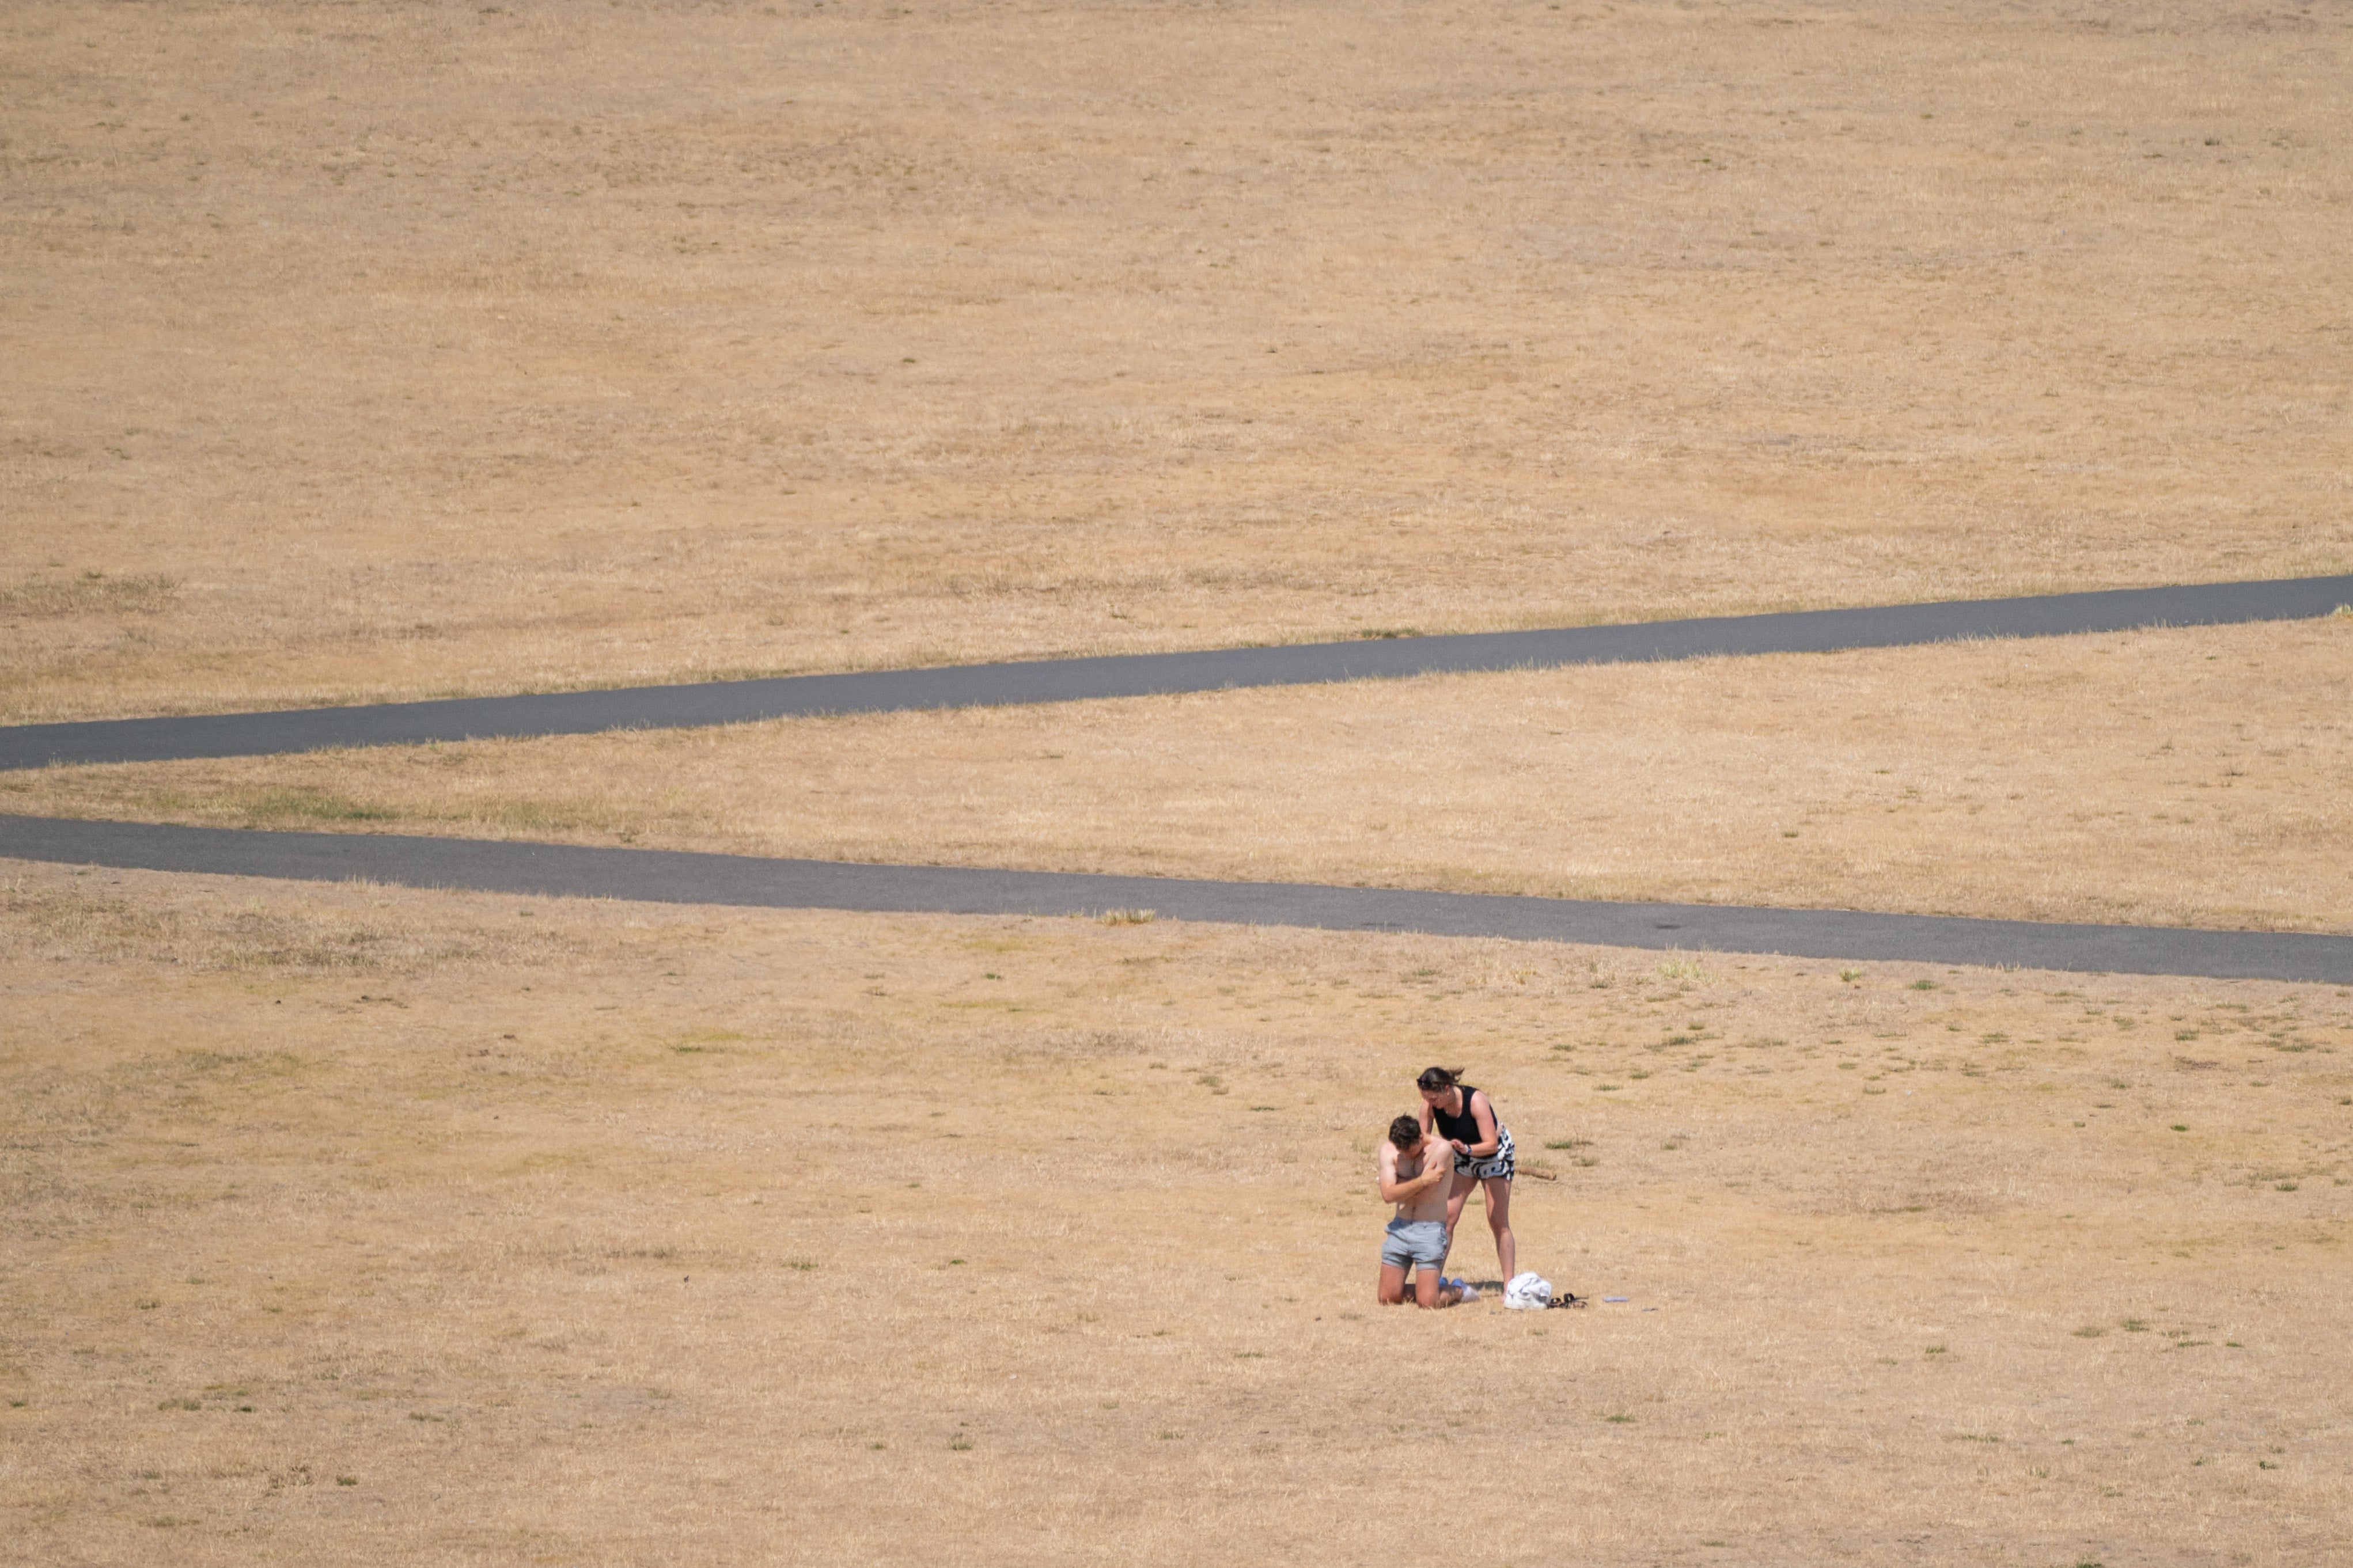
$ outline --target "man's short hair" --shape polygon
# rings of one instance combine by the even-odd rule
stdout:
[[[1400,1151],[1409,1150],[1423,1136],[1419,1120],[1409,1115],[1399,1115],[1393,1120],[1388,1130],[1388,1140]]]

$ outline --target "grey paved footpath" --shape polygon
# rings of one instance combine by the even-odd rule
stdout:
[[[327,881],[358,879],[420,888],[751,907],[1053,916],[1146,908],[1167,919],[1356,931],[1368,930],[1794,956],[2353,984],[2353,938],[2324,935],[2067,924],[1848,911],[1592,901],[1326,886],[811,861],[684,852],[353,834],[290,833],[0,816],[0,858],[108,867]]]
[[[319,749],[709,726],[798,716],[1039,703],[1532,668],[1907,646],[1974,637],[2021,637],[2319,617],[2353,600],[2353,574],[1579,627],[909,669],[305,710],[0,727],[0,771],[72,763],[111,763],[286,753]]]

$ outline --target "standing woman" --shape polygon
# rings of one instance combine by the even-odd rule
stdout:
[[[1417,1082],[1425,1105],[1419,1121],[1426,1134],[1433,1131],[1454,1149],[1456,1179],[1447,1205],[1446,1233],[1448,1250],[1473,1182],[1484,1188],[1487,1216],[1493,1234],[1502,1278],[1508,1281],[1516,1275],[1515,1240],[1509,1224],[1510,1199],[1515,1169],[1514,1143],[1485,1092],[1460,1081],[1460,1069],[1431,1067],[1420,1074]]]

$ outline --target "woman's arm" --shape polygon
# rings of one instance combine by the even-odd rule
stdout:
[[[1500,1149],[1500,1138],[1497,1129],[1498,1123],[1491,1102],[1482,1089],[1472,1094],[1469,1108],[1480,1130],[1481,1142],[1467,1148],[1465,1153],[1473,1157],[1486,1157],[1493,1155]]]

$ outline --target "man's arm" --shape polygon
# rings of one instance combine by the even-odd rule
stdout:
[[[1393,1144],[1385,1140],[1380,1143],[1377,1162],[1377,1189],[1382,1201],[1394,1204],[1406,1201],[1401,1194],[1405,1189],[1395,1175],[1398,1152]]]

